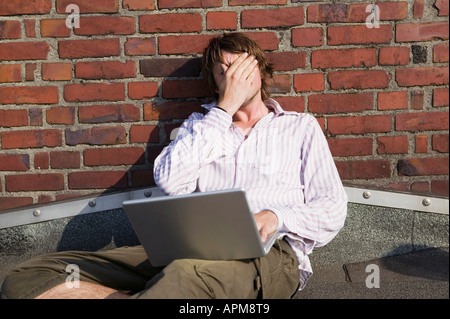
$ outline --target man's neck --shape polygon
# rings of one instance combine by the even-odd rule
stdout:
[[[259,94],[259,96],[255,96],[252,100],[245,104],[241,106],[241,107],[233,116],[233,122],[238,122],[244,124],[249,123],[254,123],[256,122],[269,113],[268,107],[267,109]]]

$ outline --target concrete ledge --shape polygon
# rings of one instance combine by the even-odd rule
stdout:
[[[312,263],[314,268],[352,263],[410,252],[433,247],[449,247],[449,216],[447,215],[349,203],[346,224],[339,234],[331,243],[324,247],[315,249],[311,256]],[[70,250],[101,250],[128,245],[135,245],[139,242],[125,214],[122,209],[111,209],[99,212],[81,214],[76,216],[50,220],[36,223],[0,229],[0,282],[2,282],[7,273],[19,263],[32,257],[50,252]]]

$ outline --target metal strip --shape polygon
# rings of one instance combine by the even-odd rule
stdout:
[[[156,187],[141,189],[122,192],[62,202],[48,204],[41,206],[35,206],[3,213],[0,213],[0,229],[46,221],[56,219],[75,216],[81,214],[92,213],[121,208],[124,200],[139,199],[151,196],[164,196],[164,194]],[[423,196],[388,191],[372,190],[354,187],[345,187],[350,202],[368,205],[390,207],[425,212],[444,214],[449,215],[449,199]]]
[[[148,197],[163,196],[163,193],[156,187],[150,188],[129,191],[116,193],[94,197],[89,197],[80,199],[61,202],[57,202],[41,206],[34,206],[27,208],[4,213],[0,213],[0,229],[5,228],[29,224],[67,217],[70,217],[82,214],[99,212],[114,209],[121,208],[123,201]]]
[[[344,187],[349,198],[349,202],[375,206],[379,206],[426,212],[449,215],[449,199],[434,197],[423,196],[411,194],[388,191],[374,190],[351,187]]]

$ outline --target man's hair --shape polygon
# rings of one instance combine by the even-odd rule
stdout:
[[[224,63],[222,52],[223,51],[235,54],[240,54],[245,52],[256,57],[260,73],[262,77],[261,90],[261,96],[263,101],[270,97],[270,91],[268,82],[273,76],[273,68],[272,64],[268,62],[263,50],[259,46],[256,41],[242,33],[236,32],[234,33],[226,33],[221,36],[211,39],[208,46],[204,49],[203,56],[203,74],[208,84],[209,88],[216,98],[218,97],[217,91],[217,86],[214,79],[213,72],[213,68],[216,62]]]

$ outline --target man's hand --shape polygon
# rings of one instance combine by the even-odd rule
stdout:
[[[260,234],[262,242],[265,243],[267,239],[271,237],[276,231],[278,227],[278,218],[274,212],[267,210],[265,210],[258,213],[254,214],[256,224]]]
[[[251,91],[251,88],[253,77],[257,72],[258,68],[257,60],[252,56],[248,56],[248,53],[242,53],[227,69],[227,65],[223,64],[221,66],[221,70],[222,74],[217,75],[220,77],[215,79],[218,86],[219,93],[218,106],[227,111],[232,116],[246,101]]]

